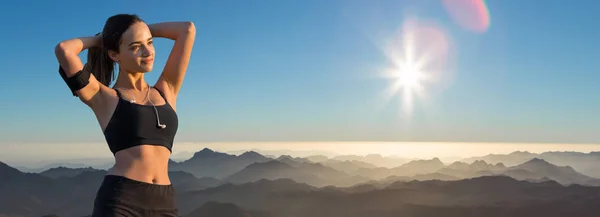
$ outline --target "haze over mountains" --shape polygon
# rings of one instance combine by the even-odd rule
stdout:
[[[472,162],[476,160],[483,160],[489,163],[499,163],[501,162],[508,166],[512,166],[521,164],[533,158],[542,159],[558,166],[570,166],[579,172],[596,178],[600,178],[600,171],[598,163],[600,160],[600,151],[587,153],[575,152],[546,152],[538,154],[527,152],[516,151],[510,154],[504,155],[492,154],[484,156],[468,158],[461,160],[465,162]]]
[[[600,180],[595,172],[600,169],[600,157],[598,153],[551,152],[539,154],[516,152],[506,155],[491,155],[471,158],[453,162],[442,162],[439,158],[425,159],[409,159],[386,157],[380,155],[327,157],[323,155],[299,157],[289,155],[265,156],[255,151],[247,151],[238,155],[218,152],[206,148],[194,153],[188,160],[170,161],[170,177],[177,192],[182,216],[367,216],[454,216],[595,216],[590,213],[599,213],[600,201]],[[94,196],[107,170],[83,165],[75,168],[57,167],[38,172],[24,172],[0,162],[0,216],[39,216],[53,214],[60,216],[86,216],[90,214]]]

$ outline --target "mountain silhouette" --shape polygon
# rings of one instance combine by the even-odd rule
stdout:
[[[572,167],[568,166],[559,167],[539,158],[533,158],[531,160],[519,165],[514,166],[509,168],[509,170],[526,170],[532,172],[533,174],[537,174],[537,177],[528,177],[531,178],[536,178],[541,179],[546,177],[565,185],[576,184],[586,184],[593,183],[595,179],[591,177],[582,174],[574,170]]]
[[[403,181],[420,181],[435,180],[448,181],[459,180],[460,178],[458,177],[440,173],[431,173],[427,174],[420,174],[412,176],[395,176],[395,175],[387,177],[383,179],[376,182],[380,183],[379,186],[381,186],[381,184],[386,185],[394,182]]]
[[[426,174],[435,172],[441,169],[445,166],[443,162],[438,158],[434,158],[429,160],[417,160],[411,161],[398,167],[392,168],[393,174],[403,176],[411,176],[419,174]]]
[[[507,169],[502,163],[495,164],[497,165],[489,164],[482,160],[477,160],[472,163],[467,163],[458,161],[451,164],[437,171],[437,173],[460,178],[469,178],[481,176],[485,176],[497,174],[500,174]]]
[[[257,159],[261,159],[265,158],[265,157],[257,152],[253,151],[248,151],[246,152],[245,152],[238,156],[240,157],[238,158],[251,160]]]
[[[389,157],[385,157],[381,155],[377,154],[369,154],[364,156],[354,155],[342,155],[331,158],[332,160],[347,161],[357,161],[364,162],[370,164],[378,166],[376,167],[393,168],[407,163],[410,162],[410,159],[405,158]]]
[[[354,160],[339,160],[329,159],[331,160],[327,160],[319,162],[321,164],[328,167],[344,172],[351,174],[359,174],[358,172],[361,168],[372,169],[378,167],[372,164],[360,161]]]
[[[282,155],[276,159],[278,161],[286,164],[292,166],[299,166],[303,164],[304,163],[310,163],[311,161],[301,158],[295,158],[289,155]]]
[[[325,186],[329,185],[348,186],[367,181],[369,179],[357,176],[352,176],[343,172],[315,163],[298,162],[286,157],[262,163],[255,163],[250,165],[239,172],[234,174],[226,179],[228,181],[234,183],[241,183],[257,181],[261,179],[267,179],[271,180],[280,179],[289,179],[315,186]],[[292,165],[284,162],[290,162]]]
[[[0,183],[0,214],[11,216],[40,216],[50,213],[54,213],[60,216],[81,216],[88,213],[83,213],[79,215],[69,212],[74,206],[78,209],[91,209],[94,200],[90,199],[96,192],[102,180],[104,173],[101,171],[84,171],[78,175],[71,177],[61,177],[56,179],[47,177],[34,173],[21,173],[19,174],[12,172],[12,176],[7,176],[1,175],[3,182]]]
[[[79,168],[69,168],[61,166],[60,167],[52,168],[49,169],[38,174],[51,178],[70,177],[72,177],[81,174],[82,172],[89,171],[99,171],[99,169],[95,169],[91,167]]]
[[[508,176],[520,180],[527,180],[536,182],[550,179],[562,184],[565,185],[575,184],[586,185],[600,186],[600,180],[595,178],[584,175],[578,172],[569,166],[557,166],[539,158],[534,158],[521,164],[509,167],[505,167],[503,163],[497,163],[496,165],[488,164],[482,160],[477,160],[470,164],[462,162],[456,162],[437,171],[439,173],[458,177],[462,179],[482,176],[499,175]],[[518,153],[521,155],[528,155],[528,153]]]
[[[197,190],[202,189],[219,186],[226,183],[216,178],[206,177],[198,178],[191,174],[186,172],[180,171],[170,171],[169,176],[172,181],[172,185],[176,188],[176,191],[180,191]]]
[[[207,148],[201,149],[201,151],[194,153],[193,157],[184,161],[170,165],[169,170],[172,171],[184,171],[192,174],[197,177],[210,177],[220,179],[222,179],[241,170],[252,163],[263,162],[270,160],[270,158],[267,158],[255,152],[248,152],[238,156],[217,152]]]
[[[228,177],[226,180],[235,183],[240,183],[251,182],[256,181],[262,179],[274,179],[285,178],[288,176],[297,176],[294,178],[301,179],[305,179],[300,176],[307,175],[309,174],[300,174],[295,171],[291,171],[295,169],[288,164],[275,160],[265,162],[259,163],[254,163],[246,167],[240,171]],[[316,179],[315,175],[312,177]]]
[[[105,170],[111,167],[114,163],[114,159],[110,158],[75,158],[77,159],[61,160],[55,160],[35,161],[26,166],[26,165],[16,166],[16,168],[23,172],[32,173],[40,173],[44,171],[48,170],[52,168],[62,167],[69,168],[85,168],[90,167],[96,169],[103,169]]]
[[[359,175],[371,179],[378,180],[386,178],[391,176],[410,177],[420,174],[426,174],[433,173],[445,167],[444,163],[438,158],[433,158],[428,160],[414,160],[396,167],[392,168],[381,167],[371,168],[360,168],[356,170],[357,171],[351,174],[355,175]]]
[[[245,209],[262,210],[276,216],[307,216],[326,217],[349,216],[510,216],[553,216],[595,216],[595,212],[600,211],[600,188],[574,185],[566,187],[554,181],[548,181],[536,183],[516,180],[505,176],[485,176],[476,178],[454,181],[399,181],[384,187],[375,188],[369,185],[361,185],[349,188],[338,188],[330,186],[323,188],[300,187],[293,182],[283,182],[263,180],[259,182],[236,185],[226,185],[185,194],[186,201],[205,201],[217,200],[224,203],[232,203]],[[441,211],[452,211],[447,215],[440,215]],[[184,205],[182,212],[186,209],[190,205]],[[287,189],[284,185],[295,186]],[[574,201],[568,198],[579,198]]]
[[[598,152],[583,153],[579,152],[544,152],[539,154],[521,151],[516,151],[509,154],[491,154],[483,156],[466,158],[460,161],[470,163],[476,160],[483,160],[489,163],[502,163],[509,167],[519,165],[536,158],[541,159],[558,166],[570,166],[582,174],[595,178],[600,178],[600,157],[598,156]]]
[[[23,173],[17,169],[14,168],[2,162],[0,162],[0,184],[5,181],[7,181],[13,178],[20,177]]]
[[[263,179],[239,184],[225,183],[214,187],[192,188],[180,188],[183,182],[194,186],[193,182],[201,180],[188,173],[172,171],[170,175],[177,190],[177,199],[181,215],[186,216],[197,214],[219,215],[231,210],[233,214],[248,214],[252,216],[304,216],[327,217],[349,216],[353,217],[366,216],[439,216],[441,212],[445,216],[542,216],[546,217],[571,216],[596,216],[600,211],[600,187],[593,187],[574,184],[565,186],[553,180],[524,181],[501,175],[497,176],[486,176],[450,181],[433,180],[421,181],[395,181],[385,184],[373,181],[349,187],[337,187],[333,186],[317,187],[286,178],[273,180]],[[0,216],[43,216],[51,213],[60,216],[89,216],[95,194],[106,171],[84,171],[74,177],[64,176],[55,179],[32,173],[23,173],[1,163],[0,172],[12,175],[3,177],[5,181],[0,185]],[[273,159],[267,163],[254,163],[261,168],[261,164],[266,164],[266,168],[276,168],[299,169]],[[538,166],[549,167],[547,163],[537,160],[516,170],[528,171],[530,166],[542,171]],[[326,167],[318,163],[307,167]]]

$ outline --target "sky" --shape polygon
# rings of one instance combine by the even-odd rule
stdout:
[[[75,3],[71,1],[9,1],[0,6],[1,46],[0,60],[4,73],[0,83],[0,90],[4,93],[1,108],[0,146],[46,143],[103,143],[104,137],[92,111],[71,94],[59,75],[53,49],[58,42],[75,37],[92,35],[100,31],[109,16],[119,13],[136,13],[148,23],[168,21],[193,21],[197,29],[196,40],[185,80],[178,99],[179,130],[175,142],[345,141],[528,143],[600,144],[600,87],[599,44],[600,30],[595,22],[599,1],[583,0],[572,3],[557,0],[535,1],[487,1],[476,10],[468,10],[470,4],[445,6],[442,0],[397,0],[393,1],[321,0],[296,1],[288,0],[236,1],[86,1]],[[427,54],[434,81],[421,84],[426,96],[395,94],[390,100],[384,96],[395,80],[381,76],[387,69],[396,69],[398,59],[389,53],[402,53],[406,46],[393,43],[414,33],[412,48],[415,54]],[[155,39],[156,55],[154,69],[145,78],[152,83],[157,79],[173,43],[166,39]],[[456,17],[467,18],[469,26]]]

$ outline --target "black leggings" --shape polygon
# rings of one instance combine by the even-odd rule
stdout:
[[[92,217],[178,217],[178,212],[175,199],[175,192],[172,185],[159,185],[142,182],[121,176],[111,175],[106,175],[97,193],[94,203],[94,207]]]

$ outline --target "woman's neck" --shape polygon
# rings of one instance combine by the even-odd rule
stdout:
[[[132,73],[128,72],[120,71],[114,86],[115,88],[119,88],[130,89],[140,91],[146,90],[148,88],[148,84],[145,82],[144,77],[144,73]]]

